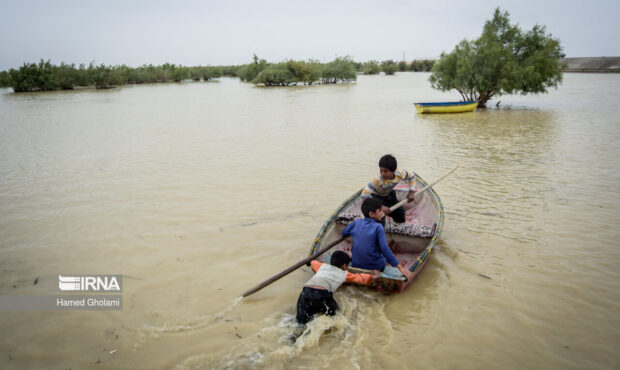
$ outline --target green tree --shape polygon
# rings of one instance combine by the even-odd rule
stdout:
[[[320,77],[321,73],[320,67],[317,63],[300,61],[289,60],[285,64],[286,68],[290,71],[294,78],[295,82],[299,82],[310,85],[317,81]]]
[[[431,71],[436,61],[432,60],[413,60],[409,66],[409,70],[416,71],[416,72],[420,71],[424,71],[426,72]]]
[[[208,66],[206,67],[201,67],[202,77],[204,81],[206,81],[221,77],[223,73],[221,67],[214,67]]]
[[[267,66],[267,63],[265,59],[259,59],[255,53],[253,56],[253,62],[254,63],[242,66],[238,71],[238,75],[242,81],[250,82],[254,80],[258,74],[264,70]]]
[[[291,71],[285,64],[273,64],[268,66],[259,73],[252,81],[255,84],[263,84],[266,86],[286,86],[294,83],[297,81],[294,74]]]
[[[4,88],[11,87],[13,84],[13,82],[9,73],[10,72],[5,71],[1,71],[0,74],[0,88]]]
[[[91,80],[96,89],[107,89],[113,87],[122,83],[121,78],[119,71],[103,64],[95,67],[92,62],[88,68],[88,72]]]
[[[375,74],[379,74],[381,70],[380,66],[378,62],[374,60],[372,60],[363,64],[362,68],[362,72],[365,74],[369,74],[370,75]]]
[[[192,80],[196,81],[200,81],[202,77],[202,69],[205,67],[191,67],[189,71],[189,75]]]
[[[45,91],[56,90],[58,87],[55,76],[55,67],[48,61],[40,60],[39,64],[31,63],[26,63],[17,70],[13,69],[9,70],[10,81],[12,81],[12,87],[15,92]]]
[[[382,62],[381,67],[382,71],[387,75],[393,75],[398,69],[398,65],[392,60],[387,60]]]
[[[497,8],[494,13],[493,18],[485,23],[482,35],[474,41],[462,40],[450,54],[442,53],[440,58],[433,68],[433,72],[430,78],[431,86],[444,92],[455,88],[459,92],[464,100],[478,100],[478,107],[486,107],[487,102],[494,96],[514,94],[545,93],[549,87],[557,87],[562,80],[562,65],[560,61],[562,50],[559,40],[546,33],[544,26],[536,25],[530,31],[524,32],[516,25],[510,25],[509,12],[502,12]]]
[[[56,88],[64,90],[71,90],[77,85],[78,79],[78,73],[74,65],[67,65],[61,62],[61,65],[54,68],[55,69],[54,74]]]
[[[348,57],[339,57],[324,66],[321,77],[321,81],[326,84],[341,82],[346,82],[353,81],[357,79],[357,70],[354,63],[351,58],[347,56]]]
[[[222,73],[223,76],[234,77],[238,77],[238,73],[241,67],[242,66],[220,66]]]

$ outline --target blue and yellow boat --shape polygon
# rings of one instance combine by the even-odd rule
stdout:
[[[448,102],[426,103],[414,103],[416,110],[420,113],[455,113],[470,112],[474,111],[477,106],[478,102],[476,101],[466,101],[462,102]]]

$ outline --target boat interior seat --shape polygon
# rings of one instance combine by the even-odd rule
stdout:
[[[406,222],[398,224],[388,219],[384,226],[386,233],[425,238],[429,238],[434,235],[436,228],[436,224],[428,225],[411,224]],[[336,216],[336,222],[340,224],[347,225],[356,220],[362,218],[362,215],[358,213],[342,212]]]

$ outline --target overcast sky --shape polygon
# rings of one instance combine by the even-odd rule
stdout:
[[[479,37],[484,23],[498,6],[511,14],[511,21],[528,30],[535,24],[545,25],[548,32],[560,40],[568,57],[600,56],[620,56],[620,0],[503,0],[489,1],[481,0],[459,1],[437,0],[403,1],[274,0],[266,1],[221,0],[217,1],[99,0],[0,0],[0,70],[18,67],[24,63],[50,59],[52,63],[88,63],[92,61],[109,65],[124,64],[135,67],[143,64],[222,65],[249,63],[254,53],[270,62],[278,62],[286,59],[331,61],[334,57],[349,55],[358,61],[394,59],[407,60],[438,57],[442,51],[450,52],[461,39]]]

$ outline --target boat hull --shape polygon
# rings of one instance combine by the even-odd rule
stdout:
[[[436,103],[414,103],[415,106],[418,113],[456,113],[471,112],[475,110],[477,106],[478,102],[476,101],[469,101],[465,102],[458,102]]]
[[[389,217],[386,223],[386,241],[398,260],[412,273],[414,279],[426,264],[439,237],[442,229],[444,216],[442,202],[432,188],[417,196],[416,203],[409,203],[404,206],[406,211],[406,222],[402,224],[396,224]],[[319,231],[308,255],[314,254],[328,244],[341,237],[341,232],[351,220],[351,215],[357,215],[361,217],[361,206],[362,200],[360,190],[340,205],[336,210],[324,223]],[[407,280],[403,277],[399,278],[392,278],[383,274],[368,286],[386,293],[399,293],[411,284],[413,280]],[[352,241],[350,236],[316,259],[322,262],[328,262],[332,253],[338,249],[351,255]],[[409,189],[405,186],[400,186],[395,189],[399,200],[405,197]],[[416,175],[416,186],[418,190],[427,185],[422,178]],[[360,273],[372,273],[368,270],[358,269],[350,267],[348,271]]]

